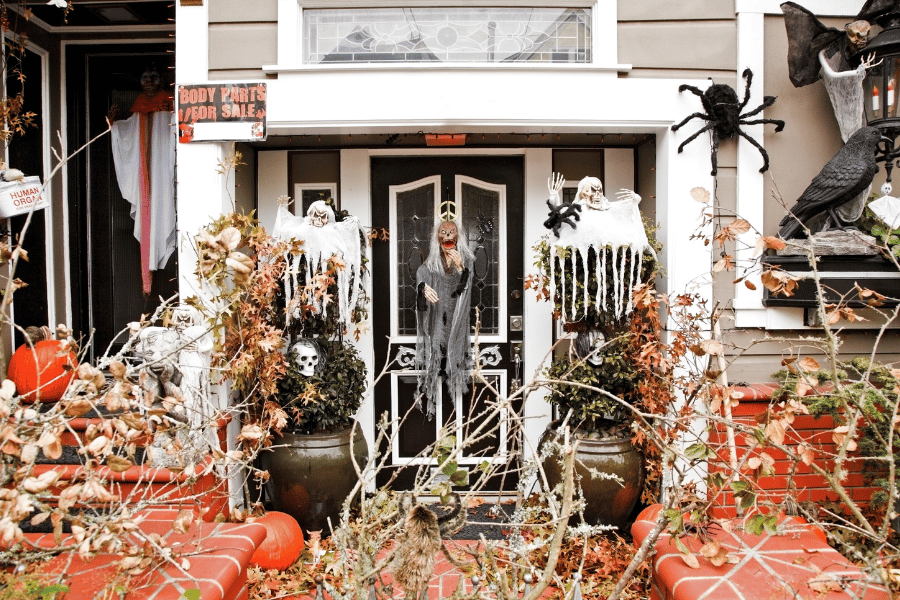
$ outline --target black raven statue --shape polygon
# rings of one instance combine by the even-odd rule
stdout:
[[[878,170],[876,163],[877,144],[885,139],[876,127],[862,127],[853,134],[837,154],[823,167],[780,223],[779,237],[786,240],[796,237],[802,230],[801,224],[806,225],[812,218],[827,212],[837,227],[846,226],[835,214],[835,209],[852,200],[865,190],[871,183]]]

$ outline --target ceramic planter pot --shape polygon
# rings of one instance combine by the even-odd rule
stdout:
[[[368,459],[368,447],[359,425],[337,433],[301,434],[286,432],[273,440],[273,447],[261,453],[261,466],[271,474],[265,488],[267,495],[271,500],[275,510],[287,513],[294,517],[304,531],[322,531],[323,537],[330,535],[329,517],[333,526],[337,528],[343,503],[357,482],[356,471],[353,466],[353,456],[361,469]],[[351,455],[351,438],[354,442]]]
[[[580,483],[586,502],[584,518],[587,523],[594,525],[610,525],[618,527],[619,531],[627,532],[629,518],[642,492],[645,474],[642,455],[632,445],[629,439],[579,439],[576,454],[575,472],[577,481],[580,476]],[[558,453],[552,452],[542,462],[551,490],[562,480],[562,470]],[[542,449],[552,438],[562,442],[555,430],[557,423],[552,423],[540,438]],[[613,480],[592,478],[589,469],[602,473],[614,474],[621,478],[624,486]]]

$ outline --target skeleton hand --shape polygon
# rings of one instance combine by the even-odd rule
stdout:
[[[430,304],[435,304],[439,302],[439,298],[435,290],[426,284],[425,283],[423,293],[425,298]]]
[[[865,70],[867,70],[879,65],[883,63],[883,59],[879,60],[875,62],[875,53],[871,53],[864,57],[861,63]]]
[[[625,189],[621,189],[616,195],[617,201],[631,201],[637,204],[641,202],[641,197],[633,191]]]
[[[454,265],[458,270],[462,270],[463,264],[461,256],[458,250],[455,249],[451,250],[445,250],[445,263],[448,267]]]
[[[554,173],[548,180],[548,188],[550,195],[550,200],[554,205],[558,205],[560,200],[559,191],[563,186],[565,181],[561,173]]]

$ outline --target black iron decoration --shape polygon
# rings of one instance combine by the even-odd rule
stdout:
[[[699,97],[705,112],[697,112],[690,115],[678,124],[671,126],[675,132],[695,117],[709,122],[705,126],[681,143],[678,149],[679,154],[686,145],[706,131],[710,131],[712,136],[712,147],[711,156],[712,168],[711,175],[717,175],[717,153],[720,140],[726,140],[741,136],[750,142],[762,155],[764,163],[759,172],[765,172],[769,166],[769,158],[764,148],[741,129],[742,125],[767,124],[776,124],[776,132],[783,130],[785,124],[782,120],[766,119],[747,120],[773,104],[776,98],[772,96],[765,96],[763,103],[751,111],[742,113],[750,99],[750,87],[752,79],[752,72],[748,67],[741,76],[746,80],[744,99],[740,103],[736,91],[726,84],[713,84],[704,91],[694,86],[686,84],[679,86],[679,92],[690,91]]]

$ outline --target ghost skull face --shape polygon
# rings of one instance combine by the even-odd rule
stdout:
[[[161,89],[162,85],[161,75],[154,70],[149,70],[142,73],[140,80],[142,90],[149,95],[153,95]]]
[[[319,354],[316,348],[311,343],[299,342],[293,346],[297,356],[296,363],[300,369],[301,374],[306,377],[314,375],[319,366]]]
[[[333,212],[329,206],[323,201],[316,201],[310,205],[307,214],[309,224],[315,227],[323,227],[334,220]]]
[[[594,177],[589,177],[582,180],[579,190],[578,199],[583,201],[589,208],[597,210],[605,210],[609,208],[609,203],[603,193],[603,186],[599,179]]]
[[[458,239],[458,229],[455,223],[450,221],[446,221],[441,223],[437,231],[438,241],[441,247],[444,251],[456,249]]]
[[[172,319],[173,325],[177,332],[181,332],[187,328],[195,325],[193,311],[188,307],[176,307],[172,314]]]

